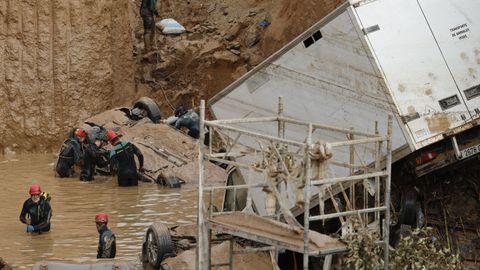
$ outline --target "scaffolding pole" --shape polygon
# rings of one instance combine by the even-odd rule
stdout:
[[[368,215],[374,216],[379,225],[378,229],[384,233],[381,242],[385,245],[384,262],[384,269],[388,269],[390,209],[392,146],[392,115],[388,116],[387,136],[379,134],[377,122],[375,126],[375,134],[349,129],[340,128],[302,121],[285,117],[283,98],[279,96],[277,116],[226,120],[205,121],[205,101],[200,101],[200,138],[198,142],[199,180],[197,212],[198,216],[196,266],[196,270],[206,270],[215,266],[211,264],[211,229],[267,245],[264,249],[278,252],[279,248],[303,253],[303,270],[309,270],[309,256],[327,255],[342,252],[342,247],[329,250],[315,249],[315,245],[311,244],[310,222],[338,218],[345,221],[344,217],[365,215],[364,225],[368,224]],[[274,233],[269,236],[259,233],[255,234],[245,227],[228,227],[230,223],[226,222],[230,217],[216,218],[243,210],[236,207],[236,199],[237,190],[246,189],[248,194],[253,188],[261,190],[266,188],[274,193],[276,209],[274,215],[260,217],[255,215],[248,217],[248,221],[259,219],[263,222],[274,217],[277,226],[291,230],[298,234],[298,239],[303,239],[303,245],[279,241]],[[235,140],[228,147],[228,153],[240,143],[240,136],[252,138],[260,144],[261,158],[257,161],[257,150],[255,150],[255,158],[246,162],[227,160],[228,155],[213,155],[210,148],[207,154],[204,147],[205,128],[219,132],[228,131]],[[272,176],[265,182],[255,183],[247,179],[245,184],[205,187],[205,164],[207,160],[223,163]],[[302,183],[296,188],[299,192],[296,196],[303,196],[303,229],[293,215],[279,184],[293,179]],[[374,207],[365,206],[356,210],[355,183],[366,179],[374,179],[375,185]],[[310,215],[312,193],[322,187],[327,189],[330,196],[320,200],[331,200],[335,208],[334,212],[322,213],[316,216]],[[213,195],[216,190],[222,191],[233,190],[233,207],[213,214]],[[357,149],[361,149],[360,145],[372,145],[375,159],[370,165],[355,164]],[[277,136],[267,135],[247,129],[249,123],[277,122]],[[347,139],[325,143],[321,141],[313,142],[314,131],[318,129],[343,134]],[[301,140],[285,139],[286,123],[305,126],[307,134]],[[348,169],[348,175],[324,177],[323,173],[327,162],[333,166],[340,166]],[[335,154],[332,149],[338,147],[348,147],[347,161],[329,159]],[[234,239],[232,238],[228,263],[216,265],[233,267],[233,255],[239,252],[233,252]],[[209,213],[206,219],[204,200],[205,192],[210,192]],[[346,206],[341,208],[335,197],[340,191],[344,197]],[[385,170],[380,163],[382,152],[386,147]],[[302,173],[296,177],[290,172],[292,159],[295,170]],[[364,188],[363,200],[368,203],[369,194]],[[350,199],[342,183],[349,183]],[[381,191],[384,191],[384,206],[380,203]],[[384,215],[383,225],[380,219],[382,211]],[[242,124],[242,128],[231,126],[235,124]],[[262,143],[266,143],[267,148],[262,147]],[[276,254],[273,261],[277,263]],[[312,171],[316,168],[315,177]],[[337,190],[333,194],[332,187]],[[247,252],[254,251],[250,248]],[[248,152],[251,156],[254,152]]]

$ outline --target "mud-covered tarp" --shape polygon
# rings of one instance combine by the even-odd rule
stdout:
[[[139,121],[134,121],[128,118],[123,111],[117,109],[113,109],[94,116],[84,122],[94,123],[107,129],[118,129],[118,133],[122,135],[121,140],[132,142],[141,150],[145,161],[144,163],[145,173],[150,179],[158,179],[160,175],[167,177],[174,176],[182,180],[187,184],[194,184],[198,182],[198,149],[197,140],[190,137],[182,131],[178,130],[173,127],[166,124],[154,124],[147,117]],[[226,179],[227,174],[225,170],[209,162],[205,162],[205,183],[209,184],[216,183],[224,183]],[[88,131],[88,125],[85,126]]]

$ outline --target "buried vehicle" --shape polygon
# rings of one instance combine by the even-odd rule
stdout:
[[[140,149],[144,156],[144,166],[145,172],[141,173],[141,180],[148,182],[153,182],[170,187],[178,187],[182,184],[195,184],[198,178],[198,149],[196,140],[187,135],[182,131],[176,129],[168,124],[160,123],[160,110],[155,102],[151,98],[143,97],[135,102],[133,108],[116,108],[96,115],[86,120],[83,125],[92,140],[99,140],[103,142],[103,147],[109,150],[105,134],[107,130],[115,130],[125,140],[134,144]],[[209,170],[208,180],[212,182],[223,183],[227,177],[227,171],[213,164],[208,164]],[[97,172],[109,174],[108,168],[97,168]]]

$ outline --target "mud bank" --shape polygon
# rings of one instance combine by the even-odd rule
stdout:
[[[199,99],[208,99],[248,71],[304,30],[338,6],[343,0],[260,1],[256,0],[237,1],[229,0],[158,1],[160,16],[157,20],[170,17],[176,19],[187,28],[187,33],[178,37],[166,37],[157,32],[157,46],[159,55],[164,62],[158,64],[156,55],[142,59],[143,39],[143,27],[138,11],[140,0],[88,0],[82,1],[68,0],[22,1],[5,0],[0,2],[0,101],[0,152],[6,147],[18,152],[40,152],[56,150],[58,144],[74,124],[104,110],[129,103],[137,97],[147,95],[157,100],[164,114],[171,113],[174,106],[181,105],[189,106],[198,105]],[[262,19],[272,23],[265,27],[258,25]]]
[[[164,114],[170,114],[176,105],[193,106],[198,105],[200,99],[209,99],[290,41],[344,2],[343,0],[324,0],[318,1],[306,0],[292,1],[282,0],[270,1],[248,0],[243,1],[225,0],[197,0],[180,2],[171,0],[162,1],[158,6],[160,16],[156,21],[166,18],[174,18],[187,28],[187,33],[176,37],[162,35],[157,30],[157,54],[152,54],[147,57],[142,57],[143,43],[143,27],[138,11],[141,0],[135,0],[133,7],[136,18],[135,23],[135,50],[138,54],[137,70],[135,80],[138,91],[155,99],[160,105]],[[265,20],[271,25],[261,27],[260,22]],[[159,62],[159,57],[164,62]]]
[[[72,125],[80,120],[118,104],[133,94],[133,77],[134,63],[132,57],[132,49],[129,4],[129,0],[97,0],[93,1],[59,0],[25,1],[1,0],[0,5],[0,98],[1,102],[0,111],[0,148],[16,146],[17,150],[34,151],[47,151],[57,144]]]

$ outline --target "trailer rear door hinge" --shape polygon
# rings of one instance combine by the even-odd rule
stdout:
[[[378,24],[376,25],[375,25],[362,29],[362,30],[365,36],[366,35],[376,31],[380,30],[380,28]]]

